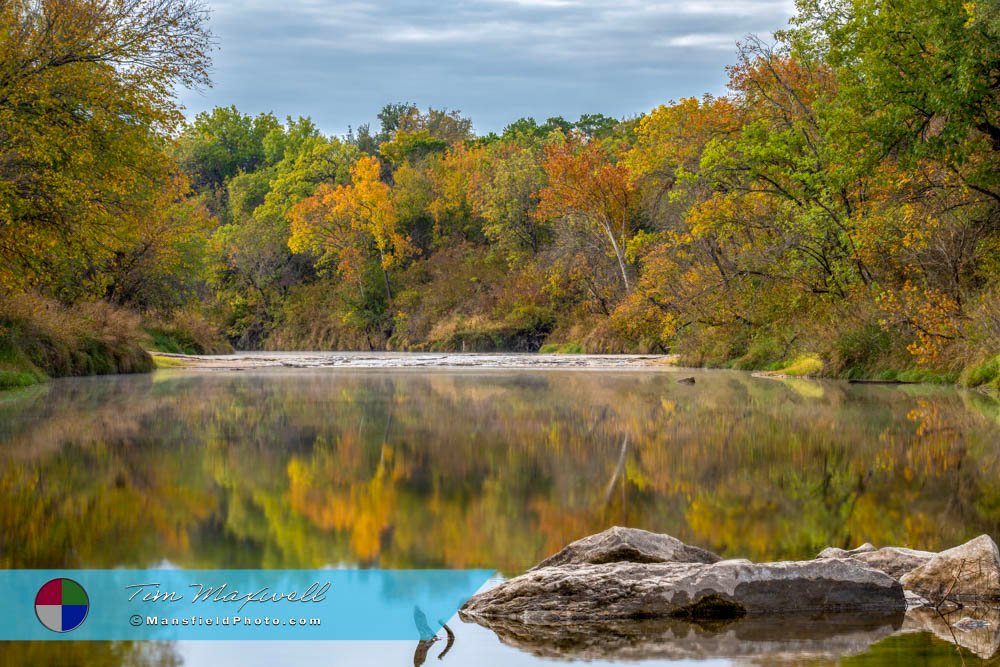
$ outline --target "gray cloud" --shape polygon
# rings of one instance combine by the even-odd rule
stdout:
[[[784,25],[794,9],[792,0],[489,0],[421,2],[414,0],[349,1],[301,0],[208,0],[220,49],[215,53],[214,88],[204,92],[186,91],[181,97],[190,115],[217,105],[235,104],[245,112],[273,111],[280,116],[310,115],[325,131],[342,135],[349,126],[372,120],[385,102],[400,101],[456,109],[472,117],[478,132],[497,130],[520,116],[577,118],[582,113],[603,113],[619,117],[638,114],[670,99],[725,91],[724,66],[735,59],[735,42],[749,33],[768,34]]]

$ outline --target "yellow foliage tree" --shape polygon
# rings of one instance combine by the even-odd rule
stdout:
[[[373,253],[377,256],[384,280],[387,298],[392,298],[390,270],[416,251],[407,233],[402,229],[389,186],[380,180],[381,164],[377,158],[369,156],[358,160],[351,169],[351,184],[336,186],[324,184],[292,210],[289,246],[293,252],[313,252],[320,256],[320,264],[335,262],[339,273],[358,281],[361,286],[364,263]]]

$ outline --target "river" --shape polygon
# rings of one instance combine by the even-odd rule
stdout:
[[[617,524],[664,532],[726,556],[762,560],[810,558],[825,546],[851,547],[866,541],[938,551],[983,533],[1000,535],[1000,406],[989,398],[945,387],[852,385],[843,382],[755,377],[742,372],[678,369],[645,357],[542,357],[527,355],[411,355],[257,354],[200,360],[199,367],[163,370],[147,375],[63,379],[0,396],[0,568],[76,567],[301,568],[340,566],[395,568],[487,568],[512,577],[573,540]],[[911,625],[838,629],[819,618],[805,629],[770,626],[697,629],[657,626],[609,629],[537,643],[505,637],[455,618],[455,647],[439,662],[434,648],[427,664],[536,665],[555,660],[648,660],[650,664],[773,664],[930,664],[953,659],[976,665],[997,637],[996,623],[973,650],[958,651],[951,641]],[[413,665],[414,646],[399,642],[10,643],[0,645],[0,664],[207,665],[335,664]]]

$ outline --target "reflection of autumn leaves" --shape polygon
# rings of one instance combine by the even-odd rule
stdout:
[[[907,419],[917,424],[916,434],[922,437],[944,431],[946,426],[939,406],[932,402],[925,399],[916,399],[917,406],[910,410],[906,415]]]
[[[30,405],[1,450],[18,463],[0,467],[0,536],[5,566],[118,564],[123,555],[145,565],[163,558],[188,566],[231,565],[237,557],[243,567],[313,567],[333,563],[361,563],[392,567],[496,567],[507,573],[518,572],[576,538],[618,523],[662,531],[735,557],[773,558],[811,556],[821,547],[866,541],[935,548],[963,541],[973,532],[997,532],[1000,454],[988,445],[996,425],[968,409],[953,394],[911,397],[900,391],[825,385],[823,398],[804,396],[781,383],[732,374],[705,375],[694,388],[677,385],[672,374],[538,374],[323,375],[279,377],[253,384],[216,376],[171,388],[130,382],[90,401],[46,404],[42,420]],[[127,396],[133,407],[128,419],[112,418]],[[36,451],[39,434],[58,435],[54,444]]]
[[[97,456],[84,456],[71,448],[65,457],[58,457],[43,468],[36,465],[5,466],[0,474],[0,495],[5,509],[0,512],[0,545],[0,564],[4,567],[62,567],[108,563],[108,553],[138,564],[153,551],[161,558],[169,554],[185,554],[190,550],[190,530],[219,511],[214,497],[203,485],[179,483],[185,474],[183,460],[175,458],[152,464],[129,461],[122,450],[106,448]]]
[[[389,528],[392,511],[397,503],[396,481],[403,476],[405,469],[388,445],[382,445],[380,462],[371,477],[360,476],[350,464],[359,447],[357,439],[345,436],[338,441],[337,454],[343,454],[344,459],[324,456],[310,463],[295,457],[288,463],[289,499],[292,508],[310,519],[315,525],[326,530],[349,531],[351,551],[360,561],[371,562],[380,554],[382,534]]]

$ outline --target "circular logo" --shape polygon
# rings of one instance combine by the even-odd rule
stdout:
[[[36,616],[41,624],[50,630],[61,633],[69,632],[82,625],[89,611],[89,598],[86,592],[80,584],[68,578],[56,578],[45,583],[36,593],[35,606]]]

